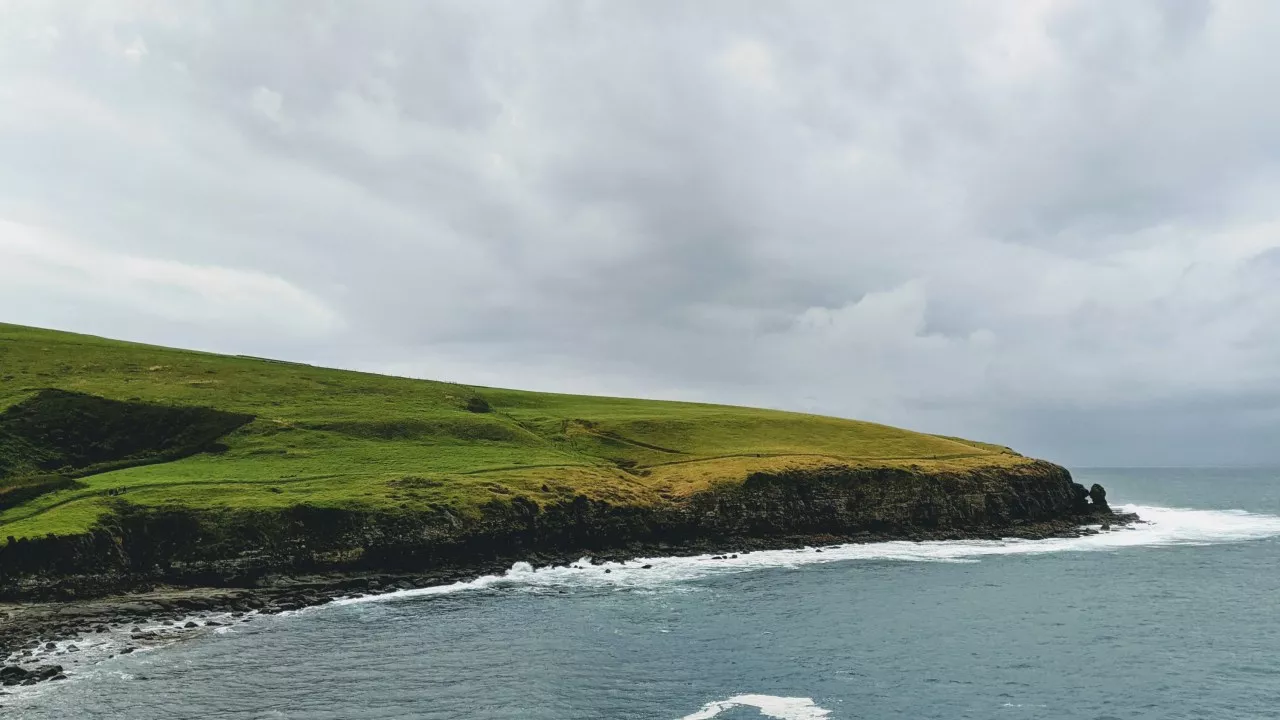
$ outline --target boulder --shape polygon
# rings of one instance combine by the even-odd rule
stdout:
[[[7,686],[30,686],[62,674],[63,668],[57,665],[45,665],[29,671],[17,666],[7,666],[0,669],[0,685]]]
[[[1078,483],[1072,483],[1073,501],[1074,507],[1077,512],[1086,513],[1090,510],[1089,503],[1089,491],[1082,485]]]
[[[1090,487],[1089,496],[1092,502],[1094,511],[1110,512],[1111,510],[1106,500],[1106,490],[1099,484],[1095,483]]]

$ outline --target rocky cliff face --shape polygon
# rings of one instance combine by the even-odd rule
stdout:
[[[132,589],[152,583],[251,586],[267,575],[327,572],[418,571],[441,567],[478,566],[498,560],[609,553],[798,545],[808,541],[950,538],[1062,532],[1105,508],[1090,504],[1088,490],[1073,482],[1067,470],[1047,462],[1029,461],[1020,465],[939,473],[915,470],[830,468],[757,475],[657,507],[617,506],[580,496],[569,502],[542,507],[525,498],[493,503],[471,516],[444,508],[421,514],[394,514],[364,510],[299,507],[279,512],[177,512],[122,505],[91,534],[12,541],[0,549],[0,599],[96,594]]]

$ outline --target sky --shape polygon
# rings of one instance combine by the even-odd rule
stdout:
[[[1280,2],[1265,0],[941,0],[794,2],[636,0],[331,2],[0,0],[0,320],[162,344],[492,386],[745,404],[851,417],[1008,444],[1026,453],[1074,465],[1218,465],[1280,462]]]

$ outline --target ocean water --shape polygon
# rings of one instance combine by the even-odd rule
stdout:
[[[749,718],[801,720],[1005,718],[1009,719],[1280,718],[1280,470],[1077,470],[1078,482],[1105,484],[1110,498],[1137,511],[1151,523],[1078,539],[997,542],[895,543],[747,554],[732,558],[659,558],[637,563],[542,570],[519,565],[506,575],[464,584],[347,601],[213,631],[179,644],[79,666],[71,679],[0,698],[0,715],[27,720],[75,718],[145,720],[165,718],[287,719],[738,720]],[[103,636],[96,651],[104,654],[112,636]]]

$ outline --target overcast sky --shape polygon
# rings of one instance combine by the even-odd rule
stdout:
[[[486,385],[725,402],[827,413],[985,439],[1073,465],[1280,462],[1280,3],[1264,0],[726,2],[475,2],[19,2],[0,0],[0,319],[136,340]]]

